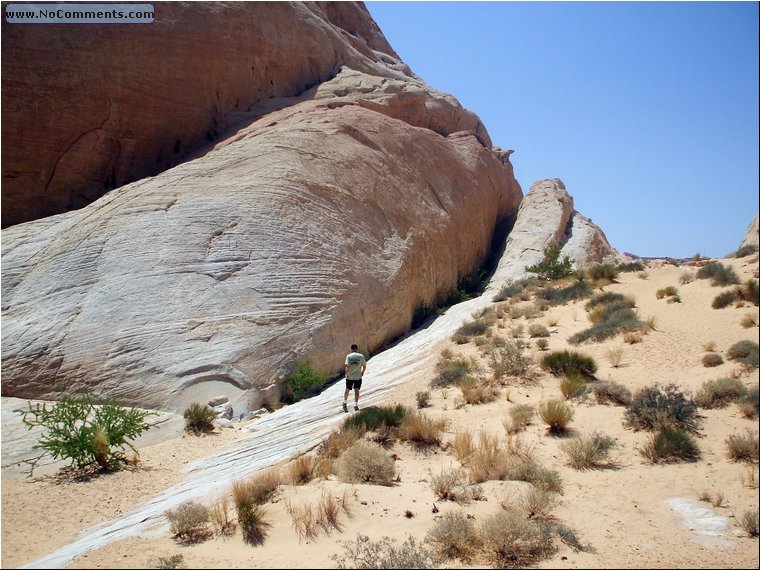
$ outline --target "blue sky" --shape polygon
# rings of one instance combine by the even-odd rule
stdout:
[[[690,257],[697,253],[719,258],[735,250],[758,211],[758,2],[392,2],[370,1],[365,4],[394,49],[417,74],[436,89],[450,93],[481,118],[497,147],[516,149],[511,158],[524,194],[537,179],[561,178],[574,199],[576,209],[599,225],[615,248],[645,256]]]

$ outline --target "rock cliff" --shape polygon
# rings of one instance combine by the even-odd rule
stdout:
[[[626,258],[610,245],[603,231],[595,224],[574,209],[573,199],[568,193],[562,181],[558,179],[546,179],[535,182],[521,203],[514,226],[508,237],[505,252],[496,270],[493,281],[497,282],[529,276],[525,268],[540,262],[544,258],[544,248],[561,248],[560,258],[567,256],[575,262],[573,267],[584,268],[597,263],[621,261]]]
[[[759,235],[758,218],[757,214],[754,220],[750,224],[744,236],[740,245],[740,248],[751,246],[758,247],[760,244]]]
[[[36,201],[42,214],[71,207],[73,194],[97,198],[104,172],[117,188],[83,208],[5,228],[2,235],[2,395],[29,398],[54,398],[58,388],[93,391],[145,407],[181,412],[189,403],[225,393],[233,401],[236,413],[259,405],[300,359],[327,373],[339,370],[347,347],[354,341],[371,353],[409,328],[415,306],[434,302],[485,259],[497,223],[514,216],[523,196],[506,153],[493,148],[480,120],[451,97],[424,84],[394,54],[362,4],[241,3],[173,4],[149,38],[120,31],[90,32],[74,43],[59,26],[50,27],[38,55],[55,45],[63,50],[40,66],[54,69],[38,106],[52,117],[46,128],[31,134],[7,165],[5,128],[22,120],[25,108],[18,91],[4,89],[9,76],[23,84],[32,75],[18,63],[3,71],[3,201],[16,221],[29,217]],[[74,101],[69,119],[53,112],[100,69],[107,69],[87,96]],[[124,51],[146,60],[146,67],[115,73]],[[34,40],[20,31],[8,40],[3,27],[3,64],[7,45],[20,50]],[[81,51],[98,53],[86,74],[74,65]],[[175,147],[184,160],[152,177],[145,175],[174,162]],[[115,41],[111,56],[96,49],[103,42]],[[192,148],[207,135],[218,140]],[[10,189],[6,205],[6,180],[15,180]],[[96,105],[95,124],[88,105]]]

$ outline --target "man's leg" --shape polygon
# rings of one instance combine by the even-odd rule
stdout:
[[[358,388],[354,390],[355,404],[355,410],[358,410],[358,404],[360,396],[360,391]]]
[[[344,411],[348,412],[347,405],[347,401],[349,394],[350,390],[347,386],[345,390],[344,389],[344,394],[342,406]]]

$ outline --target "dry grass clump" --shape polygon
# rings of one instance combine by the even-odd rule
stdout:
[[[740,412],[743,417],[749,419],[754,419],[758,417],[760,410],[760,395],[759,386],[756,384],[748,389],[746,394],[738,400],[737,404]]]
[[[663,387],[656,384],[654,386],[646,387],[638,391],[634,396],[626,412],[625,421],[629,427],[634,429],[657,430],[664,427],[684,429],[690,431],[695,431],[701,418],[698,413],[698,403],[683,393],[674,383]]]
[[[210,520],[209,510],[206,506],[194,501],[189,500],[182,503],[175,508],[167,510],[164,514],[170,523],[170,530],[172,537],[185,544],[200,542],[211,537],[213,533],[209,526]]]
[[[462,504],[467,504],[473,500],[473,494],[468,486],[466,473],[460,468],[452,468],[441,471],[441,473],[431,476],[431,486],[436,497],[443,501],[450,501]]]
[[[243,535],[244,542],[253,545],[263,544],[271,524],[266,518],[266,513],[262,506],[266,501],[270,499],[280,485],[279,472],[272,469],[251,479],[244,481],[234,481],[232,488],[232,496],[237,510],[238,524]]]
[[[617,382],[613,381],[600,381],[593,383],[591,389],[599,404],[609,404],[623,406],[628,406],[632,400],[632,395],[629,389]]]
[[[576,437],[560,444],[560,448],[567,457],[567,463],[572,467],[579,470],[584,470],[605,465],[610,465],[610,452],[620,446],[616,440],[612,437],[599,432],[595,432],[590,435]]]
[[[342,569],[349,568],[365,569],[384,568],[411,568],[424,569],[436,567],[431,554],[423,544],[417,542],[413,536],[409,536],[400,546],[396,546],[396,541],[386,536],[376,542],[372,541],[365,535],[358,535],[353,542],[343,542],[344,556],[332,555],[331,557],[336,563],[336,568]]]
[[[456,357],[449,352],[442,352],[436,364],[436,368],[437,376],[431,381],[431,385],[435,387],[441,387],[455,384],[475,369],[473,362],[469,358],[461,357]]]
[[[513,342],[507,341],[504,345],[495,347],[489,355],[489,364],[493,372],[494,379],[500,380],[506,377],[515,378],[523,381],[530,382],[534,381],[536,376],[533,367],[533,362],[530,356],[524,354],[522,347]]]
[[[337,473],[341,480],[350,483],[364,483],[391,486],[396,476],[394,460],[387,452],[377,445],[366,443],[357,443],[346,451],[337,462]]]
[[[464,465],[466,465],[476,449],[473,440],[472,433],[468,431],[457,433],[454,438],[452,444],[454,455],[458,461]]]
[[[340,517],[342,512],[351,517],[351,511],[349,507],[346,494],[340,499],[323,491],[319,501],[316,505],[306,503],[299,505],[295,505],[286,500],[286,509],[291,518],[293,527],[301,540],[314,540],[322,531],[328,534],[334,529],[341,532],[342,528]]]
[[[536,345],[539,350],[544,351],[548,349],[548,340],[544,338],[540,338],[536,340]]]
[[[217,501],[209,510],[209,516],[211,522],[218,533],[223,536],[229,536],[234,533],[236,526],[236,522],[233,520],[228,496]]]
[[[713,341],[707,341],[709,342],[705,342],[702,346],[703,351],[708,352],[715,352],[717,349],[717,344]]]
[[[587,391],[588,384],[584,378],[578,373],[572,372],[561,379],[559,385],[560,390],[565,398],[568,399],[582,395]]]
[[[315,474],[316,461],[314,457],[306,455],[301,455],[290,462],[286,468],[286,480],[293,485],[303,485],[308,483],[314,478]]]
[[[330,433],[325,440],[321,442],[317,450],[317,454],[322,457],[329,459],[336,459],[363,437],[364,430],[357,427],[342,428],[344,429],[337,430]]]
[[[468,459],[467,465],[469,472],[470,483],[480,483],[490,480],[505,480],[509,479],[510,465],[510,458],[508,453],[499,443],[498,438],[491,436],[484,432],[480,432],[478,443],[473,445],[473,449]]]
[[[679,281],[680,285],[685,285],[691,283],[694,279],[694,273],[690,271],[683,271],[680,276]]]
[[[553,434],[563,433],[574,416],[574,411],[564,402],[560,400],[550,400],[541,404],[538,411],[542,420],[548,427],[548,431]]]
[[[743,316],[740,323],[743,328],[751,328],[758,327],[759,325],[758,315],[748,313]]]
[[[745,469],[745,473],[741,475],[741,481],[743,486],[750,489],[757,489],[760,485],[760,476],[757,471],[755,467],[751,466],[747,466]]]
[[[550,531],[547,527],[533,520],[529,519],[517,509],[510,508],[501,510],[485,519],[480,525],[479,532],[482,543],[482,553],[488,563],[497,568],[525,567],[531,565],[548,556],[555,550]]]
[[[458,559],[464,562],[469,562],[477,555],[481,541],[473,519],[469,518],[466,514],[460,511],[452,511],[444,514],[427,534],[427,541],[440,559]]]
[[[494,401],[499,396],[499,389],[491,383],[472,377],[466,377],[457,384],[461,391],[463,400],[467,404],[475,405],[487,403]]]
[[[695,395],[695,400],[699,406],[705,409],[723,408],[740,399],[747,394],[747,389],[738,378],[723,378],[704,382]]]
[[[643,448],[639,451],[641,455],[653,463],[666,462],[695,461],[699,459],[701,453],[695,440],[685,431],[679,428],[670,428],[664,427],[656,434],[651,434],[648,441]]]
[[[466,344],[475,337],[485,334],[491,323],[489,319],[479,319],[465,322],[464,324],[459,327],[452,337],[453,341],[458,344]],[[494,323],[495,321],[495,314],[494,316]]]
[[[397,435],[400,440],[408,442],[418,447],[424,447],[437,446],[441,444],[443,433],[448,424],[447,419],[443,418],[434,419],[419,411],[408,411],[405,415],[399,427],[395,430]]]
[[[528,330],[530,338],[536,338],[549,337],[550,333],[546,327],[540,324],[534,323],[529,326]]]
[[[724,361],[721,355],[714,352],[710,352],[703,355],[702,359],[702,363],[704,367],[715,367],[721,365]]]
[[[630,332],[624,333],[623,337],[623,341],[628,344],[637,344],[643,340],[643,333],[640,331]]]
[[[416,392],[416,396],[417,406],[420,409],[424,408],[429,407],[430,395],[430,391],[424,390],[426,391],[420,391]]]
[[[754,538],[758,537],[760,522],[760,512],[756,507],[756,509],[744,512],[741,521],[741,526],[750,537]]]
[[[617,368],[621,366],[625,352],[623,347],[614,347],[609,349],[605,352],[605,356],[612,367]]]
[[[733,434],[728,437],[725,442],[727,446],[727,456],[731,461],[738,462],[742,461],[746,462],[757,463],[760,455],[760,446],[757,432],[753,433],[750,429],[746,429],[746,435],[741,435]]]
[[[514,434],[524,430],[527,426],[531,424],[535,413],[533,406],[526,404],[517,404],[509,409],[509,420],[504,420],[503,424],[508,434]]]
[[[660,289],[656,292],[656,298],[659,299],[676,296],[678,295],[678,289],[673,286],[667,286],[667,287]]]

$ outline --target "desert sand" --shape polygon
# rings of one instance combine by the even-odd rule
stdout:
[[[473,342],[459,345],[448,339],[428,343],[420,365],[384,396],[382,403],[416,406],[416,392],[430,390],[430,405],[423,413],[448,420],[442,446],[419,452],[405,443],[395,443],[388,451],[395,455],[398,481],[391,486],[343,483],[334,475],[298,486],[285,484],[265,507],[271,526],[263,546],[246,545],[239,531],[185,547],[171,537],[167,526],[84,552],[65,566],[73,568],[158,568],[159,559],[181,554],[186,568],[327,568],[337,566],[332,556],[345,556],[343,544],[363,534],[374,541],[387,536],[400,542],[410,535],[422,540],[444,513],[461,510],[473,516],[476,522],[499,510],[501,502],[522,492],[526,483],[493,480],[482,484],[485,499],[463,504],[436,499],[430,484],[431,477],[459,464],[449,444],[457,433],[485,431],[507,441],[503,423],[511,406],[561,397],[557,378],[539,370],[535,383],[512,382],[489,404],[459,406],[459,389],[431,389],[436,360],[443,349],[479,360],[485,374],[490,374],[487,361]],[[758,567],[758,541],[743,532],[739,520],[745,511],[758,508],[758,491],[746,482],[752,473],[757,481],[758,466],[731,462],[726,456],[726,437],[750,429],[757,435],[757,419],[744,419],[734,404],[722,409],[699,410],[704,417],[697,438],[703,457],[695,463],[649,464],[638,452],[649,434],[624,427],[622,406],[600,405],[589,398],[569,401],[575,412],[570,436],[600,431],[619,441],[610,467],[580,471],[569,467],[559,445],[568,438],[551,436],[538,418],[518,437],[542,466],[559,471],[564,486],[553,516],[574,530],[588,548],[580,552],[558,541],[556,552],[536,565],[547,568]],[[725,377],[740,368],[730,361],[713,368],[703,367],[704,344],[713,342],[720,355],[740,339],[758,341],[758,327],[744,328],[739,324],[744,314],[759,314],[755,305],[712,310],[711,301],[722,290],[701,279],[683,285],[678,280],[687,268],[652,261],[645,274],[623,273],[603,290],[633,295],[641,319],[654,317],[655,328],[636,344],[625,344],[621,336],[571,347],[566,339],[589,325],[582,301],[550,308],[535,319],[501,319],[488,334],[508,338],[511,329],[521,323],[526,331],[521,335],[536,363],[543,354],[526,332],[532,322],[549,327],[548,350],[571,348],[593,357],[599,366],[596,379],[617,381],[633,391],[648,385],[673,383],[694,394],[705,381]],[[140,463],[122,471],[78,482],[49,472],[27,479],[16,470],[2,470],[2,568],[29,565],[91,531],[94,525],[116,519],[187,477],[185,466],[235,446],[255,421],[199,437],[185,433],[140,449]],[[347,498],[353,517],[342,515],[339,528],[306,541],[296,533],[287,505],[316,504],[323,493]],[[757,255],[749,258],[720,260],[733,266],[743,280],[757,269]],[[671,284],[679,289],[681,304],[656,298],[656,291]],[[623,347],[622,363],[614,368],[605,355],[611,348]],[[741,372],[741,381],[749,387],[758,384],[758,369]],[[720,506],[698,499],[703,492],[724,496]],[[479,567],[478,560],[470,566],[449,560],[447,567]],[[340,416],[338,399],[334,411]]]

